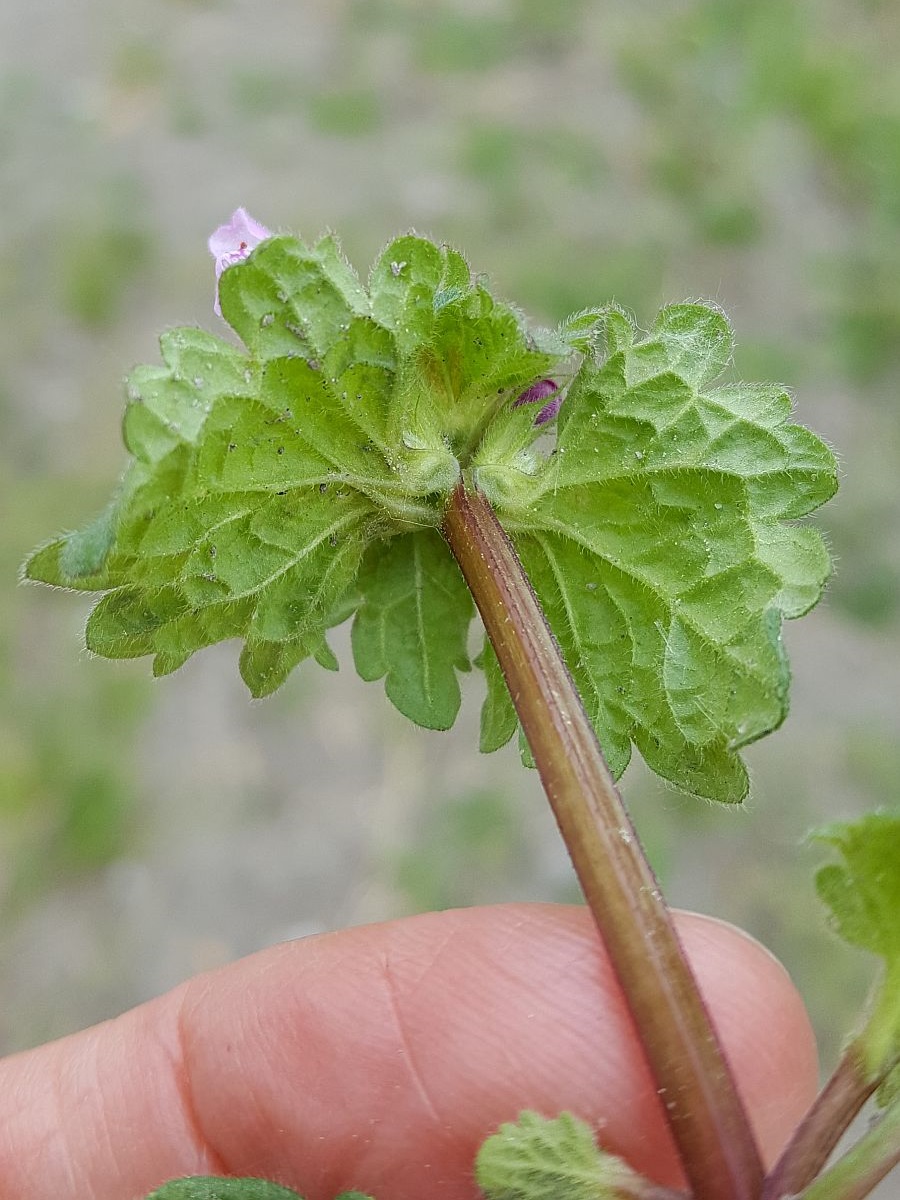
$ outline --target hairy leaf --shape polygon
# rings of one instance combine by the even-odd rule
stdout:
[[[824,865],[816,874],[816,887],[819,895],[830,911],[832,926],[843,939],[880,957],[884,964],[884,974],[863,1035],[871,1069],[876,1076],[882,1075],[900,1060],[900,813],[879,810],[851,823],[836,823],[815,832],[814,839],[832,846],[841,856],[843,862]]]
[[[146,1200],[300,1200],[298,1192],[283,1186],[257,1178],[233,1178],[206,1176],[196,1176],[170,1181],[149,1195]],[[358,1192],[343,1192],[335,1200],[372,1200],[372,1198]]]
[[[789,673],[780,637],[781,618],[798,616],[817,601],[831,567],[819,533],[789,523],[828,499],[837,485],[834,458],[822,442],[790,421],[790,400],[782,390],[771,386],[739,385],[704,388],[730,358],[730,333],[722,315],[699,304],[664,309],[648,337],[637,342],[622,313],[608,313],[610,354],[603,363],[586,359],[563,404],[557,448],[540,472],[497,501],[574,676],[615,774],[625,769],[633,742],[653,770],[687,790],[718,800],[739,801],[748,787],[738,749],[780,725],[787,712]]]
[[[476,1181],[489,1200],[613,1200],[618,1194],[640,1194],[642,1179],[620,1159],[597,1148],[590,1127],[567,1112],[550,1120],[528,1111],[521,1113],[517,1122],[504,1124],[483,1143],[476,1160]]]
[[[208,1176],[196,1176],[168,1182],[148,1196],[146,1200],[299,1200],[298,1193],[286,1187],[257,1178],[223,1178]]]

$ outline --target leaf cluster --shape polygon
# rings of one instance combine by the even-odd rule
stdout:
[[[326,632],[352,615],[354,661],[363,679],[383,679],[392,703],[419,725],[442,730],[452,725],[460,704],[459,673],[468,669],[472,601],[439,529],[447,498],[459,481],[482,490],[497,509],[531,578],[616,775],[624,770],[634,744],[657,772],[687,790],[720,800],[739,801],[748,786],[738,749],[780,724],[787,710],[788,669],[781,643],[781,618],[799,616],[817,601],[830,567],[820,534],[796,522],[829,497],[836,486],[834,459],[820,440],[790,421],[791,402],[781,387],[713,384],[731,355],[731,329],[718,311],[698,303],[668,307],[644,338],[615,307],[577,313],[553,332],[529,329],[518,312],[495,299],[458,252],[409,234],[386,247],[364,287],[329,236],[311,246],[291,237],[271,238],[221,276],[220,305],[242,348],[195,329],[175,329],[161,338],[163,365],[139,367],[130,377],[123,435],[132,460],[111,505],[91,526],[41,547],[25,565],[28,579],[103,593],[87,624],[88,649],[113,658],[153,655],[154,674],[171,673],[202,647],[230,638],[243,638],[240,671],[254,697],[270,693],[306,658],[336,668]],[[494,750],[515,735],[517,720],[493,652],[487,644],[476,660],[488,679],[481,748]],[[556,423],[536,428],[534,406],[514,403],[534,382],[551,376],[566,396]]]
[[[438,532],[443,498],[457,480],[471,429],[547,370],[552,360],[528,338],[518,314],[495,302],[458,253],[415,237],[400,238],[385,249],[365,290],[328,236],[311,248],[290,237],[268,239],[249,260],[224,272],[219,295],[223,313],[246,347],[242,350],[198,329],[175,329],[161,337],[163,366],[137,368],[129,379],[123,433],[132,460],[113,503],[86,530],[58,538],[31,556],[25,575],[52,585],[106,592],[87,621],[87,647],[115,659],[153,654],[155,675],[173,672],[200,648],[228,638],[244,638],[240,671],[254,697],[269,694],[306,658],[335,669],[325,632],[355,613],[354,651],[360,672],[367,680],[386,676],[388,693],[414,721],[436,729],[451,726],[460,701],[456,670],[468,668],[466,633],[474,608]]]

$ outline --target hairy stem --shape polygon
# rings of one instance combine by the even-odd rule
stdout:
[[[825,1171],[800,1194],[800,1200],[860,1200],[869,1194],[900,1161],[900,1103],[893,1105],[847,1154]]]
[[[758,1200],[762,1186],[762,1169],[752,1133],[726,1061],[662,897],[564,661],[514,549],[486,498],[478,490],[466,491],[461,483],[453,492],[442,528],[475,600],[496,653],[553,811],[632,1015],[655,1081],[695,1200]]]
[[[809,1111],[797,1129],[765,1182],[762,1200],[774,1200],[799,1193],[815,1179],[843,1134],[878,1085],[879,1080],[866,1069],[863,1052],[858,1039],[854,1039],[846,1048],[836,1068]]]

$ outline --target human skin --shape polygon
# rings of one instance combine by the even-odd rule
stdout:
[[[290,1185],[312,1200],[328,1200],[345,1188],[371,1192],[380,1200],[469,1200],[478,1194],[471,1175],[477,1147],[487,1134],[528,1107],[550,1116],[567,1109],[595,1126],[600,1143],[661,1183],[682,1183],[656,1089],[643,1062],[631,1021],[586,909],[519,904],[430,914],[285,943],[190,981],[112,1021],[0,1062],[0,1200],[135,1200],[169,1178],[190,1174],[260,1175]],[[805,1009],[786,972],[763,947],[733,927],[698,915],[678,914],[677,926],[736,1077],[765,1160],[771,1162],[815,1095],[817,1054]]]

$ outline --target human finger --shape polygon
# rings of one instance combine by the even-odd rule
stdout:
[[[371,1192],[380,1200],[410,1200],[435,1191],[446,1200],[467,1200],[475,1194],[472,1166],[477,1147],[491,1130],[526,1107],[551,1115],[567,1109],[594,1125],[602,1144],[660,1182],[678,1183],[677,1161],[655,1087],[644,1063],[624,1001],[586,909],[546,905],[510,905],[432,914],[286,943],[204,976],[105,1024],[0,1064],[0,1194],[38,1200],[133,1200],[168,1178],[188,1174],[260,1175],[290,1185],[312,1200],[327,1200],[345,1188]],[[762,947],[727,924],[681,913],[678,929],[725,1047],[765,1157],[772,1159],[809,1103],[816,1081],[815,1049],[803,1005],[784,970]]]

